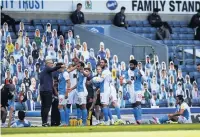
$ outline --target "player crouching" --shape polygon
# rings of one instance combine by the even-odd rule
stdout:
[[[180,123],[181,124],[187,123],[191,123],[190,109],[187,103],[185,102],[184,101],[183,97],[182,95],[178,95],[176,98],[177,109],[176,109],[177,111],[173,114],[169,114],[162,116],[164,117],[159,118],[153,117],[154,121],[153,123],[156,124],[162,124],[166,123],[166,122],[171,120],[171,121]]]

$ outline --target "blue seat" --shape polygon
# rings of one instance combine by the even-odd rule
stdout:
[[[185,28],[187,29],[187,33],[190,34],[194,34],[194,32],[195,34],[194,29],[190,28]]]
[[[187,40],[186,43],[187,41],[187,45],[194,45],[194,41],[192,40]]]
[[[150,33],[150,27],[143,27],[142,30],[143,33]]]
[[[133,29],[135,28],[131,27],[128,27],[127,30],[133,32]]]
[[[187,34],[188,32],[187,33],[187,28],[180,28],[180,33],[183,34]]]
[[[194,72],[189,72],[190,79],[191,78],[195,77],[194,76]]]
[[[136,25],[136,26],[141,27],[143,27],[143,22],[141,21],[135,21]]]
[[[196,98],[198,99],[192,99],[191,101],[192,107],[199,107],[200,105],[200,99]]]
[[[194,72],[198,69],[196,69],[196,65],[186,65],[186,71],[189,72]]]
[[[56,25],[52,25],[52,29],[54,29],[58,30],[58,26]]]
[[[186,72],[187,70],[185,65],[180,65],[177,67],[183,71],[181,72]]]
[[[21,22],[25,23],[23,24],[26,25],[30,25],[30,20],[25,19],[21,19]]]
[[[172,41],[170,40],[164,40],[164,44],[169,45],[167,46],[172,46]]]
[[[40,19],[34,19],[34,25],[41,25],[42,24]]]
[[[177,46],[179,43],[179,41],[177,40],[173,40],[171,41],[173,46]]]
[[[188,40],[193,40],[194,38],[194,34],[187,34],[186,37]]]
[[[156,39],[156,35],[154,34],[149,34],[150,39],[155,40]]]
[[[60,25],[66,25],[66,24],[65,20],[63,20],[59,19],[58,21],[57,19],[57,23]]]
[[[180,28],[178,27],[174,27],[176,28],[172,28],[173,33],[179,33],[180,32]]]
[[[193,43],[194,41],[194,45],[199,46],[200,46],[200,41],[198,40],[194,40]]]
[[[178,40],[179,38],[180,37],[176,34],[172,34],[171,36],[173,40]]]
[[[163,44],[164,43],[163,40],[156,40],[157,43]]]
[[[173,27],[180,27],[181,26],[179,21],[173,21]]]
[[[152,27],[150,29],[151,34],[152,33],[156,33],[157,29]]]
[[[187,38],[187,34],[179,34],[179,39],[184,40],[188,39]]]
[[[142,22],[144,27],[150,27],[151,26],[148,21],[146,21],[146,20]]]
[[[96,20],[88,20],[87,23],[90,24],[97,24]]]
[[[60,30],[64,33],[72,29],[71,28],[70,26],[69,26],[60,26]]]
[[[112,24],[112,21],[110,20],[105,20],[104,23],[107,24]]]
[[[188,25],[189,24],[185,21],[180,21],[180,26],[183,27],[187,27]]]
[[[35,31],[35,27],[33,26],[28,26],[28,31]]]
[[[49,23],[51,23],[51,25],[57,25],[58,24],[56,19],[49,19]]]
[[[128,25],[131,26],[136,26],[136,22],[134,21],[129,21],[131,20],[127,21]]]
[[[194,76],[195,80],[200,79],[200,73],[198,72],[194,72]]]
[[[105,20],[97,20],[97,22],[96,20],[97,24],[105,24],[104,21]]]
[[[168,107],[168,104],[166,99],[162,99],[164,100],[160,100],[159,103],[159,107]]]
[[[45,27],[48,22],[49,24],[49,20],[47,19],[41,19],[41,22]]]
[[[33,39],[35,37],[35,33],[33,32],[27,32],[27,36],[31,39]]]
[[[185,62],[186,65],[194,65],[194,60],[192,59],[186,59]]]
[[[65,21],[67,26],[72,26],[73,24],[71,20],[68,19]]]
[[[182,76],[185,77],[187,74],[187,72],[182,72]]]
[[[142,27],[136,27],[136,33],[142,33]]]
[[[41,25],[37,25],[36,24],[35,29],[40,29],[38,30],[43,31],[43,26]]]
[[[15,39],[17,39],[17,37],[14,32],[10,32],[10,37],[11,35],[12,40]]]
[[[185,40],[178,40],[179,45],[186,45],[187,44]]]
[[[169,21],[167,22],[172,28],[173,26],[173,21]]]

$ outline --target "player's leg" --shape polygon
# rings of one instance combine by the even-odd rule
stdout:
[[[134,93],[134,97],[133,100],[134,98],[133,103],[133,113],[137,124],[141,124],[142,116],[142,112],[141,105],[142,95],[140,91]]]
[[[164,115],[163,116],[159,118],[153,117],[154,121],[154,124],[163,124],[170,120],[169,116],[168,115],[168,114]]]
[[[1,107],[1,118],[2,122],[1,127],[5,127],[6,118],[7,116],[7,112],[6,107]]]
[[[69,125],[70,112],[71,104],[67,104],[66,107],[65,111],[65,115],[66,125]]]
[[[100,113],[101,115],[100,106],[99,105],[95,105],[95,115],[97,122],[98,125],[100,121]]]
[[[61,122],[61,126],[62,126],[66,125],[65,114],[64,108],[65,102],[65,96],[63,95],[59,95],[59,103],[58,107],[60,114]]]
[[[87,107],[86,109],[87,98],[86,94],[84,92],[80,92],[78,96],[79,100],[79,105],[81,105],[82,119],[83,122],[82,122],[85,127],[87,124]]]
[[[9,106],[8,110],[9,108],[9,116],[8,127],[10,127],[15,120],[15,112],[14,101],[13,100],[9,100],[8,102]]]
[[[102,105],[102,109],[104,117],[105,124],[108,125],[109,125],[108,119],[109,107],[108,109],[109,99],[109,93],[107,93],[103,92],[105,93],[100,93],[100,100]]]

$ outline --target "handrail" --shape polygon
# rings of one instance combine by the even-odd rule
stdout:
[[[176,49],[180,47],[183,49],[181,49],[182,55],[182,60],[180,59],[177,60],[184,62],[182,63],[185,64],[184,60],[185,62],[185,56],[184,47],[193,47],[193,61],[195,65],[196,61],[196,50],[195,45],[178,45],[177,44]]]

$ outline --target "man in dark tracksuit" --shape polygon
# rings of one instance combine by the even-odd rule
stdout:
[[[73,12],[71,16],[71,21],[72,19],[73,24],[81,24],[85,22],[84,18],[84,14],[85,13],[81,12],[82,4],[80,3],[77,4],[77,9]]]
[[[42,106],[41,109],[42,125],[43,126],[49,126],[48,122],[47,124],[48,118],[48,114],[52,103],[52,99],[53,85],[52,72],[56,71],[61,68],[65,68],[65,66],[64,65],[60,66],[53,67],[53,65],[54,65],[52,60],[50,59],[46,59],[46,65],[42,72],[41,71],[40,78],[40,89],[41,105]]]
[[[125,7],[121,7],[121,11],[115,15],[114,20],[114,22],[113,22],[115,26],[122,27],[127,27],[126,21],[126,17],[124,13],[126,8]]]
[[[153,11],[153,13],[148,16],[148,19],[149,23],[152,27],[156,27],[156,28],[160,27],[161,22],[162,24],[162,19],[161,18],[158,14],[158,12],[161,10],[157,8],[156,7]]]

